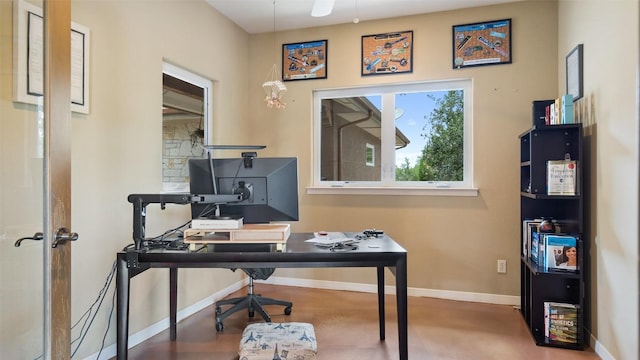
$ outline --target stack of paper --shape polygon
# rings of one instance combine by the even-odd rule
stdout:
[[[346,237],[344,233],[340,232],[314,232],[314,238],[306,240],[306,242],[311,242],[316,244],[320,246],[324,245],[327,246],[333,245],[341,243],[347,243],[356,241],[352,238]]]

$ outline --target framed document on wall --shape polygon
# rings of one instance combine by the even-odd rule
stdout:
[[[573,102],[583,97],[583,45],[579,43],[566,57],[566,92],[573,96]]]
[[[15,58],[14,65],[14,101],[29,104],[38,104],[44,92],[44,41],[42,9],[24,0],[19,0],[17,4],[14,20],[17,30],[13,48]],[[90,46],[89,31],[87,27],[71,22],[71,111],[87,114],[89,113],[89,52]]]

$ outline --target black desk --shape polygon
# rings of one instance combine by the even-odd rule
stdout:
[[[388,267],[395,275],[396,285],[399,349],[399,360],[408,360],[407,289],[407,267],[406,250],[386,235],[380,238],[369,240],[362,240],[357,250],[332,252],[304,241],[314,236],[310,234],[291,234],[283,251],[261,251],[257,252],[237,251],[217,251],[215,246],[209,246],[196,252],[187,251],[183,252],[156,250],[147,251],[119,252],[117,256],[117,359],[126,360],[128,355],[128,336],[130,279],[150,268],[170,268],[170,340],[176,340],[177,318],[177,268],[234,268],[255,267],[296,268],[352,267],[375,267],[377,271],[380,340],[385,340],[384,268]]]

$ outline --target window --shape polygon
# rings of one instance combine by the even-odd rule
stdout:
[[[375,166],[375,146],[372,144],[366,143],[366,166]]]
[[[211,80],[202,77],[187,70],[165,62],[162,75],[163,82],[162,135],[162,192],[186,192],[189,186],[188,160],[192,158],[200,158],[205,156],[204,145],[208,144],[209,134],[210,114],[212,114],[212,92],[213,84]]]
[[[319,90],[314,92],[314,134],[316,147],[314,151],[314,183],[308,193],[338,193],[405,194],[410,190],[414,193],[427,193],[466,195],[476,195],[478,190],[473,189],[471,142],[472,127],[471,116],[471,80],[458,80],[402,84],[330,90]]]

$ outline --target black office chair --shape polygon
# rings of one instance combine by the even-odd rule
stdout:
[[[215,309],[216,319],[216,331],[223,331],[223,320],[232,314],[243,309],[248,309],[249,318],[253,318],[256,310],[261,315],[266,322],[271,322],[271,318],[262,306],[265,305],[279,305],[284,306],[284,315],[290,315],[293,303],[264,297],[254,293],[254,279],[265,280],[270,277],[275,270],[274,268],[252,268],[246,269],[242,269],[249,277],[248,293],[247,296],[217,301]],[[222,312],[221,306],[226,305],[233,305],[232,307]]]

